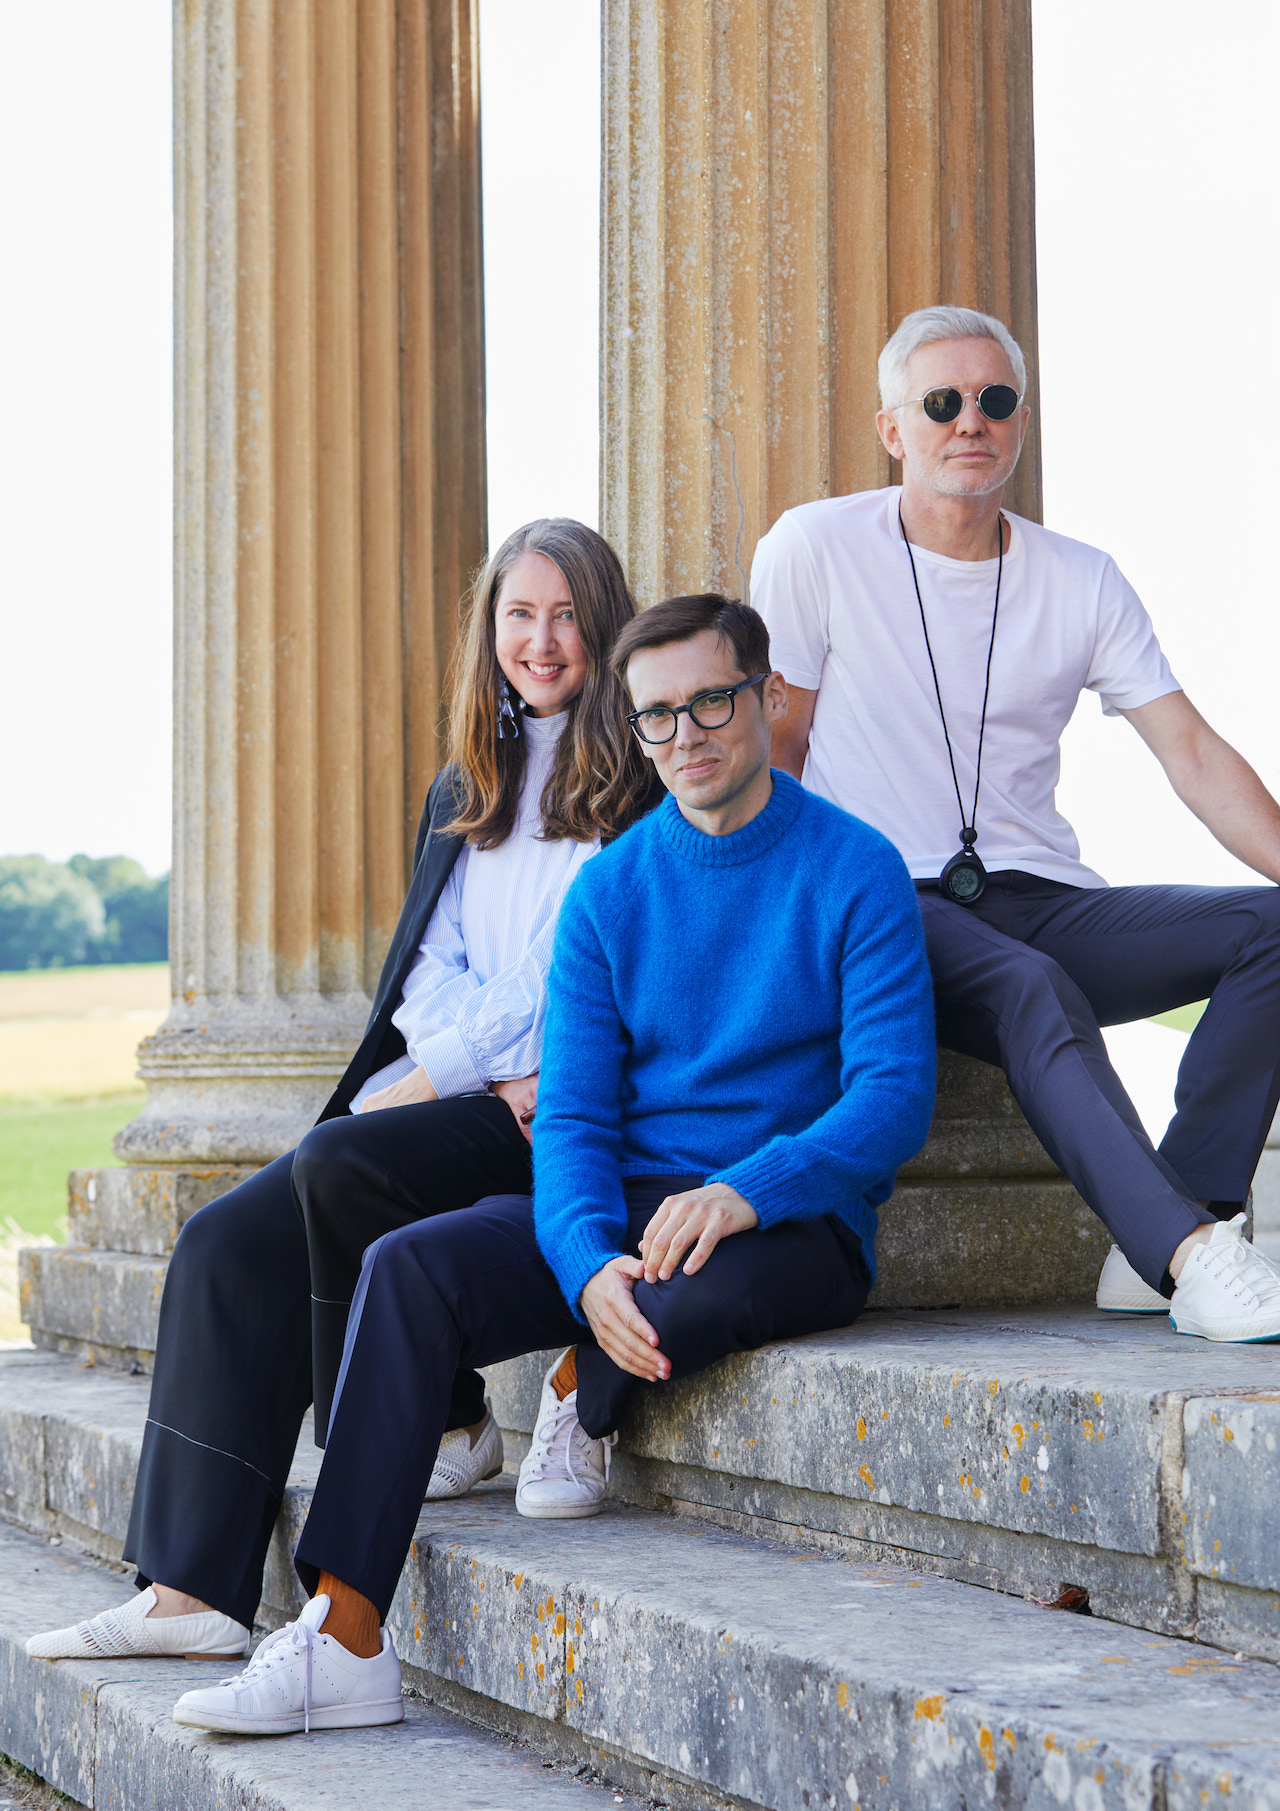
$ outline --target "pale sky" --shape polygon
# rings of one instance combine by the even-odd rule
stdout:
[[[1035,0],[1035,35],[1041,374],[1033,395],[1041,411],[1047,524],[1111,550],[1148,605],[1179,680],[1210,718],[1280,790],[1273,698],[1280,659],[1277,582],[1267,533],[1280,467],[1264,363],[1277,318],[1277,177],[1271,125],[1280,10],[1269,0],[1212,9],[1174,0]],[[155,872],[168,865],[170,760],[170,150],[168,9],[155,0],[71,1],[55,7],[0,0],[0,339],[6,431],[0,456],[0,853],[132,853]],[[532,515],[555,511],[595,521],[598,204],[598,8],[593,0],[482,0],[491,531],[496,538]],[[1133,732],[1087,698],[1066,736],[1060,803],[1079,831],[1085,857],[1112,881],[1248,879],[1179,805]]]

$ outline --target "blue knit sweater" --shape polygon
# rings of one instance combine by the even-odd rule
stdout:
[[[925,1140],[935,1092],[935,1042],[932,992],[915,892],[901,857],[883,835],[774,770],[771,800],[743,829],[717,839],[688,824],[671,797],[583,868],[562,905],[556,934],[534,1135],[535,1219],[538,1242],[574,1312],[585,1283],[626,1245],[623,1177],[700,1173],[729,1184],[755,1208],[761,1225],[836,1212],[859,1234],[873,1278],[876,1208],[892,1191],[895,1171]]]

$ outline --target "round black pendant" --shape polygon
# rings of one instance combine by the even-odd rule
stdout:
[[[966,848],[954,855],[944,866],[939,879],[940,888],[945,895],[957,903],[968,906],[974,904],[984,893],[987,883],[987,874],[982,862],[975,852]]]

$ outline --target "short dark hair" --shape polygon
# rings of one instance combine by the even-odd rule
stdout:
[[[735,664],[744,676],[771,670],[768,632],[762,617],[748,605],[720,594],[710,593],[670,598],[653,605],[625,624],[614,644],[611,660],[614,672],[625,686],[627,664],[637,652],[649,648],[689,640],[709,629],[732,647]]]

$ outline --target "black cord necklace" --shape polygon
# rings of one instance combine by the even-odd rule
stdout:
[[[958,904],[971,905],[981,897],[987,886],[987,871],[975,851],[977,806],[980,787],[982,754],[1003,566],[1003,520],[997,515],[998,547],[998,568],[978,744],[972,814],[966,817],[934,659],[912,549],[899,506],[898,512],[900,531],[907,550],[930,665],[961,819],[961,849],[945,865],[939,878],[940,889]]]

